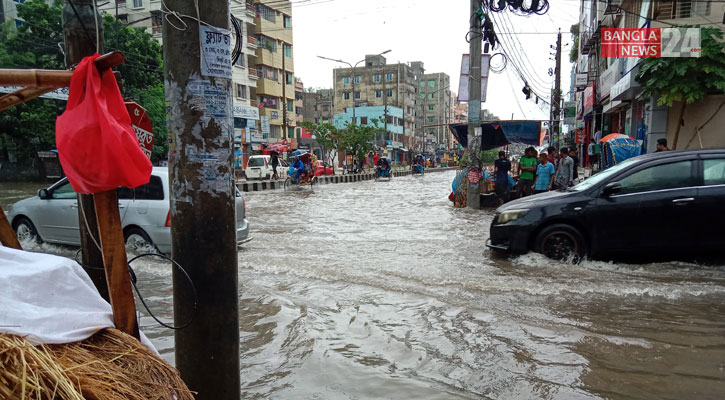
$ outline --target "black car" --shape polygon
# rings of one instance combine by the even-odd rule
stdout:
[[[621,253],[650,254],[683,254],[695,256],[725,251],[725,149],[711,150],[673,151],[654,153],[632,158],[594,175],[581,183],[566,190],[549,192],[516,200],[499,207],[492,222],[487,247],[519,254],[532,250],[556,259],[587,256],[595,258]]]

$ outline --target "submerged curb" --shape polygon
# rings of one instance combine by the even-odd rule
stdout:
[[[317,177],[319,184],[328,184],[351,183],[374,180],[375,174],[371,172],[365,172],[367,173],[324,176]],[[284,180],[278,180],[276,181],[247,182],[237,183],[238,190],[245,192],[254,192],[261,191],[283,189]],[[427,169],[426,173],[447,171],[456,169],[458,167],[443,167],[441,168]],[[399,170],[393,172],[393,177],[399,177],[411,175],[411,170]]]

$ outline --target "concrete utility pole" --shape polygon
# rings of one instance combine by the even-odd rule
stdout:
[[[552,112],[552,119],[551,128],[552,126],[551,138],[553,138],[555,133],[556,135],[557,146],[561,146],[560,139],[560,134],[561,98],[561,57],[562,49],[561,40],[562,42],[561,32],[559,32],[557,36],[556,53],[555,80],[555,86],[551,104]]]
[[[470,65],[469,86],[468,119],[468,151],[469,167],[480,168],[480,153],[481,137],[475,135],[477,129],[481,129],[480,119],[481,109],[481,57],[482,53],[481,44],[482,39],[481,30],[481,21],[477,14],[477,12],[480,7],[480,0],[470,0],[471,9],[470,22],[471,41],[470,39]],[[480,184],[486,183],[472,184],[467,179],[467,208],[480,209]]]
[[[381,78],[383,85],[383,91],[384,113],[384,131],[381,142],[381,146],[385,146],[385,141],[388,134],[387,117],[388,113],[387,102],[386,76],[385,70],[385,66],[383,66]],[[393,139],[391,134],[391,141]]]
[[[84,57],[93,55],[97,50],[103,48],[103,27],[100,16],[94,11],[92,0],[66,0],[63,5],[62,16],[65,46],[66,66],[70,68],[80,62]],[[101,295],[106,301],[110,301],[106,279],[103,257],[96,243],[100,241],[93,196],[88,194],[77,194],[82,263],[86,271]],[[96,26],[98,30],[98,40],[96,40]]]
[[[285,59],[286,57],[284,53],[284,48],[285,44],[283,42],[282,55],[282,90],[283,122],[282,131],[283,129],[282,138],[286,140],[288,133],[287,108],[286,90],[287,80],[287,74],[285,64]]]
[[[169,173],[172,247],[172,258],[181,264],[190,276],[193,286],[179,270],[173,269],[174,320],[177,326],[194,319],[188,327],[175,331],[175,354],[176,366],[190,390],[197,392],[196,399],[240,399],[240,383],[238,285],[233,148],[231,49],[220,49],[229,43],[221,30],[228,30],[230,23],[229,0],[206,0],[198,3],[190,0],[166,0],[165,5],[172,11],[181,14],[189,25],[183,30],[176,29],[172,24],[163,23],[164,68],[169,146]],[[199,304],[194,304],[194,286]],[[185,16],[196,16],[205,24]],[[202,70],[202,59],[208,67]]]

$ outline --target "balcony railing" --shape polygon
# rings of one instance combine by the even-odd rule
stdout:
[[[161,34],[162,32],[162,25],[153,25],[152,28],[152,33],[155,34]]]
[[[258,70],[255,68],[250,68],[252,67],[248,68],[249,78],[255,80],[259,79]]]
[[[258,42],[256,37],[251,36],[247,36],[247,46],[252,49],[256,49],[258,46]]]
[[[256,12],[255,5],[252,3],[247,3],[246,6],[246,14],[253,18],[256,16]]]

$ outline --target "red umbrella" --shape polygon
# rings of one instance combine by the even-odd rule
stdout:
[[[606,142],[613,139],[624,139],[626,138],[634,140],[632,137],[623,134],[617,133],[613,133],[603,137],[600,141],[602,143]]]

